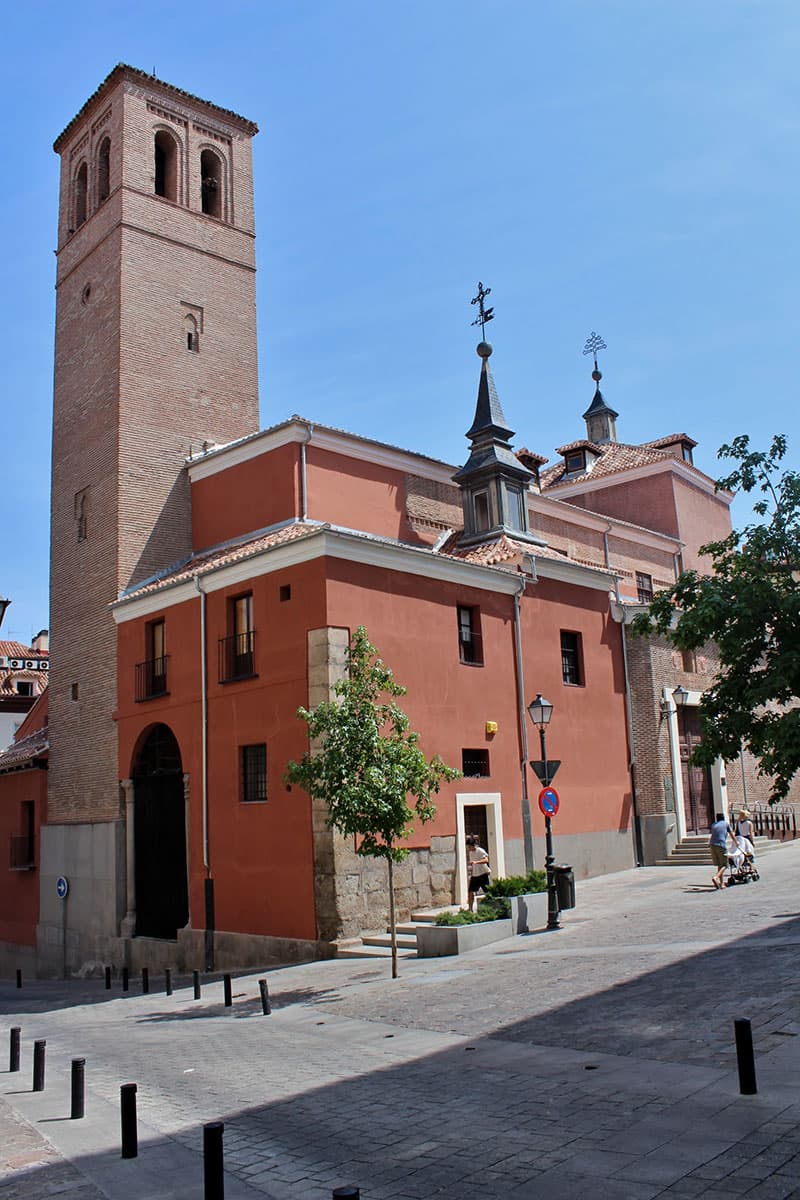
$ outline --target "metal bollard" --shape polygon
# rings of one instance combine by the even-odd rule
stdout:
[[[138,1154],[137,1107],[136,1095],[137,1091],[137,1083],[121,1085],[120,1092],[121,1130],[121,1158],[135,1158]]]
[[[757,1094],[757,1089],[751,1023],[749,1019],[736,1019],[734,1023],[735,1031],[735,1039],[739,1077],[740,1094],[747,1095]]]
[[[165,972],[165,995],[172,995],[172,986],[171,969],[166,967]]]
[[[85,1111],[85,1058],[76,1058],[71,1061],[71,1108],[70,1119],[83,1119]]]
[[[43,1091],[45,1084],[45,1055],[46,1039],[34,1040],[33,1075],[33,1084],[32,1089],[34,1092]]]
[[[21,969],[16,969],[16,988],[21,989],[22,987],[22,973]]]
[[[110,991],[111,987],[111,968],[107,965],[104,972],[105,980],[105,989]]]
[[[271,1008],[268,990],[267,981],[266,979],[261,979],[258,981],[261,999],[263,1015],[269,1015],[271,1012]]]
[[[345,1186],[333,1189],[332,1196],[333,1200],[360,1200],[360,1189],[353,1186]]]
[[[10,1031],[10,1043],[9,1072],[16,1072],[20,1070],[20,1049],[21,1027],[12,1027]]]
[[[196,969],[193,974],[194,999],[201,999],[200,973]]]
[[[204,1185],[204,1200],[224,1200],[223,1136],[224,1126],[223,1122],[215,1122],[204,1125],[203,1130]]]
[[[223,978],[224,990],[224,1006],[229,1008],[232,1004],[232,999],[231,978],[230,974],[225,974]]]
[[[128,967],[123,967],[121,972],[122,988],[123,992],[127,992],[129,989],[129,971]]]
[[[146,967],[142,967],[142,994],[149,994],[149,969]]]

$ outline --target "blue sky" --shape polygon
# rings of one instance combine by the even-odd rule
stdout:
[[[495,380],[517,443],[544,454],[584,433],[581,415],[591,399],[590,361],[580,353],[591,329],[605,336],[603,393],[619,413],[619,440],[640,441],[683,429],[699,441],[696,463],[716,476],[718,445],[745,431],[758,443],[786,431],[793,465],[800,445],[796,399],[800,88],[800,7],[792,0],[405,0],[269,0],[188,5],[24,2],[4,12],[6,120],[2,132],[5,185],[0,189],[5,367],[2,427],[5,471],[0,539],[0,592],[13,600],[0,636],[27,639],[48,622],[47,582],[50,436],[58,163],[51,142],[115,64],[123,60],[258,122],[255,155],[262,425],[294,413],[463,463],[479,373],[470,301],[479,278],[492,287]]]

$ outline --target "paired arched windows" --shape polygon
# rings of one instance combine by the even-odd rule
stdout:
[[[183,180],[185,169],[182,162],[182,147],[176,137],[167,129],[158,129],[154,135],[154,193],[175,203],[185,203]],[[203,213],[221,220],[226,219],[226,163],[222,156],[213,149],[207,147],[200,150],[200,208]]]

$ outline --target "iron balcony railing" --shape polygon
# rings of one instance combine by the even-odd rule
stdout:
[[[35,867],[34,855],[34,838],[28,835],[10,835],[10,870],[29,870]]]
[[[754,804],[752,810],[752,820],[757,835],[784,839],[797,838],[797,824],[795,808],[791,805],[766,805]]]
[[[219,682],[223,683],[254,676],[255,672],[255,631],[252,630],[219,639],[218,647],[219,653]]]
[[[135,665],[135,701],[139,702],[166,695],[167,691],[167,670],[169,656],[158,657]]]

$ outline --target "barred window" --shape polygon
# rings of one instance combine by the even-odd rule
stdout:
[[[267,749],[265,744],[241,746],[241,802],[263,802],[267,800]]]
[[[562,675],[564,684],[573,685],[583,685],[583,678],[581,643],[580,634],[572,632],[562,631],[561,636]]]
[[[465,778],[489,777],[490,773],[489,753],[488,749],[462,749],[462,773]]]
[[[458,606],[457,614],[460,662],[479,666],[483,664],[483,655],[480,622],[480,609],[476,607],[464,606]]]

